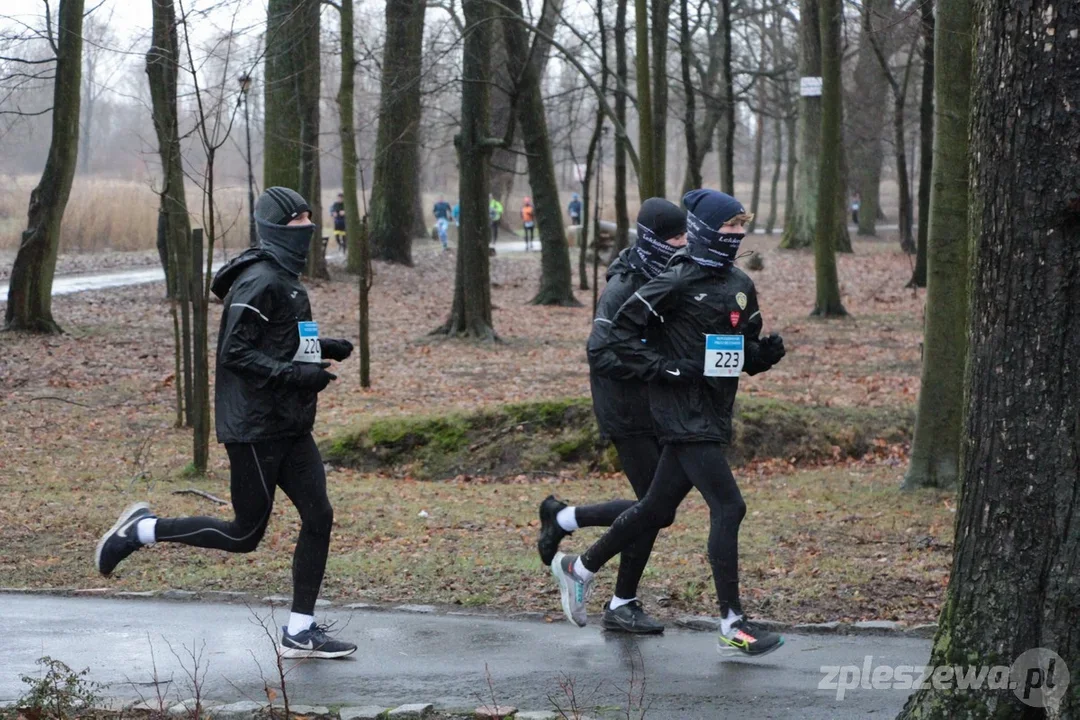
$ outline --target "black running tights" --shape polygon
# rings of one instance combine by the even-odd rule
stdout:
[[[716,443],[699,442],[667,445],[663,447],[655,478],[644,498],[621,514],[602,537],[581,556],[584,566],[594,572],[615,556],[644,537],[651,536],[674,522],[676,510],[691,488],[697,488],[705,499],[710,510],[711,524],[708,542],[708,554],[721,611],[739,608],[738,564],[738,531],[747,509],[726,459],[723,445]]]
[[[156,528],[156,540],[239,553],[253,552],[262,539],[270,517],[276,488],[280,487],[298,510],[302,523],[293,558],[293,612],[312,616],[324,574],[333,522],[333,511],[327,495],[324,466],[313,437],[309,434],[299,438],[270,441],[251,444],[226,444],[231,466],[231,497],[235,518],[229,521],[206,517],[159,519]]]
[[[638,499],[644,498],[653,480],[659,462],[661,450],[659,443],[654,437],[642,437],[622,438],[613,440],[622,467]],[[615,590],[615,596],[626,600],[636,597],[638,586],[649,559],[658,530],[642,535],[621,552],[620,565]],[[585,506],[577,506],[574,513],[580,527],[609,527],[624,512],[635,505],[633,500],[613,500],[608,502]]]

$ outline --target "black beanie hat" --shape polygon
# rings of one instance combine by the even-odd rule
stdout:
[[[651,230],[660,241],[665,241],[686,233],[686,212],[673,203],[662,198],[655,197],[648,199],[642,204],[637,217],[637,223]]]
[[[270,187],[265,190],[256,201],[254,214],[256,219],[275,225],[285,225],[305,211],[310,213],[311,209],[306,200],[298,193],[292,189],[281,187]]]
[[[713,230],[717,230],[727,222],[736,216],[746,212],[741,203],[731,196],[715,190],[707,189],[698,189],[686,193],[683,198],[683,203],[687,210],[705,225]]]

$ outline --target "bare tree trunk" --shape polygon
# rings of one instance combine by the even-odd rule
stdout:
[[[819,186],[819,160],[821,153],[821,97],[800,96],[799,100],[797,152],[797,180],[794,186],[794,202],[788,206],[790,218],[786,220],[780,248],[788,249],[810,248],[816,235]],[[822,55],[818,0],[800,0],[800,17],[799,34],[800,42],[799,75],[803,77],[820,77],[822,73]]]
[[[193,469],[200,475],[205,475],[208,467],[210,424],[209,378],[207,325],[208,321],[208,299],[204,293],[203,240],[203,230],[198,228],[192,231],[191,248],[190,294],[193,319],[193,351],[195,360],[193,366],[192,416],[193,438]]]
[[[304,42],[297,28],[298,0],[269,0],[267,14],[267,39],[265,57],[264,114],[264,187],[281,186],[301,191],[301,143],[300,130],[302,121],[300,105],[296,90],[298,68],[293,65],[299,53],[296,47]],[[309,203],[314,199],[306,198]]]
[[[582,190],[582,201],[583,209],[578,261],[579,279],[579,289],[585,291],[589,289],[588,274],[588,245],[590,237],[589,228],[599,226],[590,215],[590,198],[592,194],[592,178],[597,169],[595,165],[596,151],[603,125],[603,112],[598,110],[586,157],[586,167]],[[597,252],[599,251],[599,237],[593,237],[592,241]]]
[[[614,149],[614,163],[615,183],[614,194],[616,221],[616,232],[612,257],[628,246],[630,221],[627,204],[627,173],[626,140],[622,135],[616,133]],[[626,113],[627,97],[624,89],[628,83],[628,72],[626,38],[626,26],[627,0],[617,0],[616,16],[614,36],[616,59],[616,73],[618,80],[615,93],[615,112],[617,121],[622,127],[626,127]]]
[[[515,86],[517,78],[511,73],[509,53],[506,45],[504,20],[495,20],[492,41],[491,134],[496,137],[512,136],[509,126],[516,122],[512,100],[517,91]],[[491,194],[508,208],[518,168],[518,154],[512,146],[495,148],[492,152],[490,174]],[[511,213],[504,213],[503,223],[508,223]]]
[[[298,53],[293,63],[297,70],[294,76],[295,90],[300,106],[301,185],[299,191],[306,199],[311,208],[311,218],[316,227],[312,236],[308,259],[307,275],[313,278],[329,279],[323,240],[323,225],[321,172],[320,163],[320,89],[321,85],[320,18],[321,0],[296,0],[298,4],[299,25],[293,25],[300,36],[298,44],[293,46]]]
[[[414,230],[419,156],[418,145],[419,124],[421,119],[420,84],[425,4],[424,0],[396,0],[386,3],[386,42],[384,47],[379,122],[372,193],[370,234],[373,258],[406,265],[412,265],[411,248]]]
[[[734,148],[736,125],[736,115],[732,61],[732,9],[731,0],[722,0],[723,46],[723,61],[722,65],[723,81],[723,114],[720,126],[721,140],[719,144],[721,175],[721,191],[730,195],[735,196],[734,165]]]
[[[511,75],[518,78],[517,119],[528,160],[529,182],[533,195],[542,253],[540,289],[531,302],[544,305],[578,306],[572,290],[572,273],[544,107],[539,64],[531,62],[529,46],[526,37],[521,0],[503,0],[509,15],[502,21]]]
[[[661,197],[666,197],[667,118],[668,92],[667,65],[667,47],[671,0],[652,0],[652,25],[651,29],[652,49],[652,79],[653,83],[652,104],[653,149],[654,157],[654,192]]]
[[[190,304],[191,232],[184,182],[185,178],[178,126],[177,101],[177,82],[180,56],[178,47],[177,24],[173,0],[153,0],[152,46],[146,57],[146,71],[150,90],[154,124],[162,167],[161,209],[165,217],[166,244],[170,270],[167,275],[172,291],[172,312],[179,316],[178,333],[174,336],[178,370],[176,381],[178,392],[178,410],[188,426],[192,423],[192,387],[193,383]]]
[[[926,287],[927,278],[928,237],[933,155],[934,95],[934,0],[927,0],[920,7],[923,34],[922,53],[922,81],[920,111],[920,165],[918,196],[918,226],[916,260],[912,279],[908,286],[917,287]]]
[[[797,159],[796,145],[798,118],[793,114],[785,121],[787,137],[787,154],[785,188],[785,211],[783,223],[785,231],[794,221],[795,194]]]
[[[41,179],[31,194],[28,212],[28,220],[12,270],[5,314],[5,329],[45,333],[62,332],[51,313],[52,286],[59,246],[61,225],[77,164],[82,52],[83,0],[61,0],[59,7],[53,92],[52,125],[49,152]]]
[[[837,186],[842,186],[841,167],[842,141],[842,57],[840,31],[842,9],[840,0],[820,0],[818,21],[820,25],[822,83],[819,174],[817,205],[817,224],[814,246],[815,252],[816,302],[812,315],[822,317],[835,317],[848,315],[841,301],[835,256],[840,219],[836,211]]]
[[[366,232],[360,211],[357,178],[359,163],[354,124],[355,72],[356,68],[353,0],[340,0],[341,81],[337,98],[339,113],[339,129],[342,157],[342,179],[346,221],[346,242],[348,250],[348,270],[359,275],[359,345],[361,387],[371,387],[370,368],[370,342],[368,304],[370,261]]]
[[[964,0],[938,0],[935,82],[939,90],[965,82],[964,65],[973,58],[971,124],[965,133],[951,112],[963,98],[939,91],[938,123],[950,129],[936,138],[930,243],[937,233],[938,164],[945,139],[957,130],[970,141],[969,233],[957,243],[971,245],[969,348],[965,378],[966,419],[961,440],[961,485],[955,517],[954,557],[928,666],[956,666],[956,676],[974,677],[977,666],[1004,666],[1004,672],[976,691],[957,691],[954,684],[926,683],[911,697],[900,716],[903,720],[969,718],[1076,718],[1080,713],[1075,673],[1080,664],[1080,593],[1080,511],[1077,463],[1080,337],[1075,330],[1080,317],[1080,206],[1077,202],[1080,163],[1051,161],[1080,146],[1080,113],[1066,111],[1063,99],[1080,97],[1080,63],[1075,62],[1080,20],[1074,6],[1042,0],[978,0],[973,11]],[[948,164],[950,184],[958,180],[958,165]],[[936,280],[932,254],[928,295]]]
[[[455,139],[460,159],[460,230],[453,303],[448,321],[432,333],[492,340],[498,339],[493,328],[488,248],[490,240],[488,169],[491,149],[496,143],[489,135],[490,100],[489,96],[492,19],[492,5],[486,0],[464,0],[463,7],[466,23],[463,53],[461,114],[461,132]]]
[[[778,216],[778,186],[783,160],[783,121],[779,115],[774,120],[774,155],[773,159],[774,171],[771,179],[770,196],[770,208],[765,225],[765,233],[771,235],[774,231]]]
[[[698,156],[698,141],[696,133],[696,104],[691,72],[692,41],[689,21],[688,0],[680,0],[680,46],[682,79],[684,87],[685,101],[684,130],[688,162],[686,176],[684,183],[684,194],[691,189],[701,188],[703,184],[700,163],[694,161]]]
[[[764,92],[759,90],[758,97],[759,109],[756,115],[756,125],[754,155],[754,167],[752,179],[751,207],[750,211],[755,217],[748,226],[747,231],[752,233],[757,224],[757,215],[759,211],[761,188],[765,125],[765,118],[763,112]]]
[[[963,390],[968,343],[969,219],[969,124],[971,89],[972,0],[939,0],[939,18],[935,32],[941,35],[935,46],[936,67],[934,92],[940,114],[934,133],[930,208],[928,216],[928,284],[926,298],[922,378],[910,466],[905,477],[905,488],[956,486],[960,473],[961,437],[965,406]]]
[[[648,0],[635,0],[636,46],[637,101],[639,132],[639,196],[642,200],[662,194],[657,182],[657,171],[655,166],[656,152],[654,145],[655,136],[650,72],[649,47]]]
[[[853,188],[859,193],[860,208],[857,234],[861,236],[874,236],[880,204],[880,188],[883,160],[882,142],[886,116],[882,110],[886,102],[887,84],[883,71],[875,56],[871,33],[881,36],[883,44],[888,44],[888,38],[893,34],[888,30],[875,30],[871,22],[873,17],[885,15],[892,8],[892,0],[869,0],[862,5],[861,33],[854,75],[853,103],[849,117],[851,158],[854,166]]]

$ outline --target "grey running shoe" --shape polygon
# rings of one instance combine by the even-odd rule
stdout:
[[[560,586],[562,607],[567,618],[579,627],[584,627],[587,623],[587,601],[591,592],[592,580],[585,580],[579,577],[574,571],[574,565],[579,556],[569,555],[560,552],[555,555],[551,565],[552,572],[558,581]]]

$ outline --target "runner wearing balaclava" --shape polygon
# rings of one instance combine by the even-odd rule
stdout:
[[[600,432],[613,441],[623,470],[639,500],[644,497],[653,479],[661,455],[649,408],[648,385],[621,366],[616,355],[606,348],[614,315],[627,299],[650,280],[660,274],[677,250],[686,244],[686,212],[672,203],[660,198],[650,198],[643,203],[637,218],[637,241],[633,247],[625,249],[608,268],[606,285],[598,300],[596,314],[587,346],[593,404]],[[614,596],[605,608],[602,622],[605,629],[647,634],[663,632],[664,626],[646,613],[637,597],[638,586],[650,556],[657,532],[645,534],[622,552]],[[541,503],[538,548],[543,564],[550,565],[561,540],[579,527],[609,526],[626,510],[635,504],[631,500],[616,500],[587,506],[569,506],[550,495]]]
[[[355,652],[356,645],[330,638],[327,627],[314,622],[314,609],[324,575],[333,520],[323,463],[311,434],[316,414],[317,396],[336,376],[327,371],[328,360],[343,361],[353,351],[350,341],[320,338],[306,290],[298,278],[305,267],[314,229],[308,204],[296,191],[272,186],[259,197],[254,211],[260,245],[237,256],[218,271],[210,289],[224,301],[216,360],[215,408],[217,439],[224,444],[230,460],[232,521],[206,517],[156,518],[145,502],[129,506],[98,544],[94,561],[102,575],[109,575],[121,561],[142,547],[157,542],[171,542],[238,553],[253,552],[259,545],[270,518],[275,491],[280,488],[298,509],[302,524],[293,559],[293,603],[288,625],[282,628],[280,652],[286,658],[339,658]]]
[[[674,255],[667,269],[632,295],[614,316],[608,346],[623,367],[648,383],[651,412],[662,451],[655,477],[646,496],[617,519],[608,531],[581,556],[556,554],[551,567],[560,585],[563,607],[569,619],[582,627],[586,622],[586,602],[594,573],[624,548],[673,522],[677,508],[691,488],[697,488],[709,505],[711,521],[708,550],[721,616],[720,650],[725,653],[759,656],[782,646],[783,638],[749,621],[740,603],[738,575],[738,530],[747,509],[725,457],[731,437],[732,410],[741,371],[752,375],[768,370],[786,354],[779,334],[760,339],[762,321],[752,280],[733,264],[743,236],[743,224],[752,218],[733,197],[711,190],[694,190],[684,197],[687,214],[688,248]],[[650,326],[660,327],[658,342],[641,343]]]

